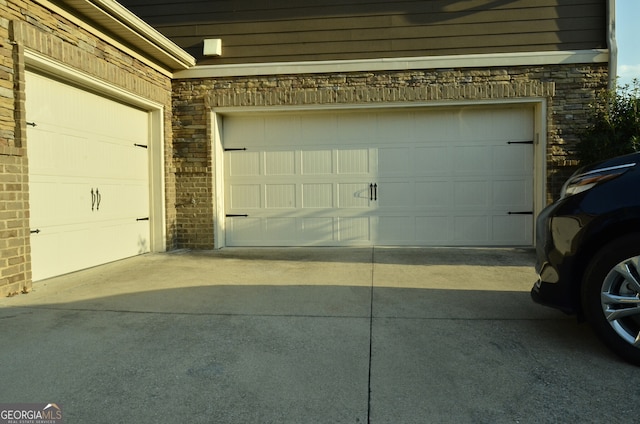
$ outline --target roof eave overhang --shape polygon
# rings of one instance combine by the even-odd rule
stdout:
[[[195,65],[197,60],[148,24],[114,0],[53,0],[68,11],[81,16],[94,23],[150,59],[171,71],[185,70]]]

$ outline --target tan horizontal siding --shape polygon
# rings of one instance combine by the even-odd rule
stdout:
[[[531,21],[506,22],[499,26],[492,23],[467,24],[463,27],[459,25],[445,25],[390,27],[383,31],[378,28],[365,28],[351,29],[343,27],[339,29],[309,32],[285,33],[280,32],[262,33],[258,39],[255,34],[228,34],[225,38],[225,47],[231,47],[261,45],[280,45],[290,43],[322,43],[327,42],[396,40],[436,38],[443,39],[450,37],[468,36],[470,34],[477,36],[515,34],[533,34],[556,33],[556,24],[549,20],[535,20]],[[587,33],[600,25],[599,18],[576,18],[572,23],[571,31]],[[180,35],[173,33],[172,37],[177,40],[184,38],[191,37],[192,41],[201,40],[198,35],[194,36],[182,30]],[[599,35],[599,31],[593,31],[595,35]]]
[[[461,1],[447,0],[415,1],[349,0],[325,0],[271,1],[268,8],[263,0],[190,1],[184,2],[165,0],[121,0],[124,4],[198,59],[198,64],[225,64],[255,62],[323,60],[485,53],[499,53],[542,50],[547,51],[606,48],[606,0],[475,0]],[[221,38],[223,42],[223,56],[216,58],[202,58],[202,41],[206,38]]]
[[[278,0],[266,2],[262,0],[207,0],[191,1],[169,0],[122,0],[121,2],[142,17],[147,17],[149,23],[156,25],[179,22],[190,22],[233,23],[295,20],[313,17],[321,17],[395,15],[412,16],[427,15],[436,20],[439,15],[467,15],[487,10],[531,10],[544,7],[585,6],[602,3],[602,0],[503,0],[499,1],[477,0],[420,0],[400,1],[378,0],[298,0],[294,1]]]

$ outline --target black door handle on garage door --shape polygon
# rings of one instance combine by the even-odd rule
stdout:
[[[377,201],[377,183],[370,183],[369,188],[370,193],[370,197],[369,200],[372,201]]]
[[[100,205],[101,201],[101,195],[98,188],[95,189],[95,193],[93,188],[91,188],[91,193],[92,201],[91,210],[99,210]]]

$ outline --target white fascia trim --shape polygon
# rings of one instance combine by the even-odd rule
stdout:
[[[384,71],[418,69],[477,68],[512,66],[530,66],[564,64],[591,63],[605,63],[609,61],[609,52],[605,49],[593,50],[528,52],[516,53],[482,54],[397,58],[388,58],[357,60],[290,62],[257,63],[226,65],[208,65],[198,66],[185,70],[174,72],[174,79],[226,77],[268,75],[376,71]]]

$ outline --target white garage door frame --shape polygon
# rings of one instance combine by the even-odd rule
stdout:
[[[401,103],[389,103],[357,105],[297,106],[261,107],[243,107],[217,108],[211,111],[209,118],[210,140],[212,144],[214,177],[214,189],[213,198],[215,213],[214,232],[214,246],[218,249],[226,247],[225,206],[225,182],[223,125],[225,116],[281,112],[316,112],[343,110],[348,111],[382,109],[440,108],[496,106],[513,105],[525,107],[529,106],[533,108],[534,141],[533,211],[535,216],[546,206],[546,178],[547,166],[546,162],[547,136],[546,118],[547,114],[547,101],[543,98],[521,98],[507,100],[423,102]],[[533,224],[533,230],[535,235],[535,218]]]
[[[111,84],[105,82],[26,48],[24,56],[26,70],[38,72],[46,76],[53,77],[106,97],[143,110],[149,113],[149,142],[148,146],[149,160],[149,179],[150,185],[149,192],[150,252],[161,252],[166,250],[166,224],[164,185],[164,106],[159,103],[149,100]]]

